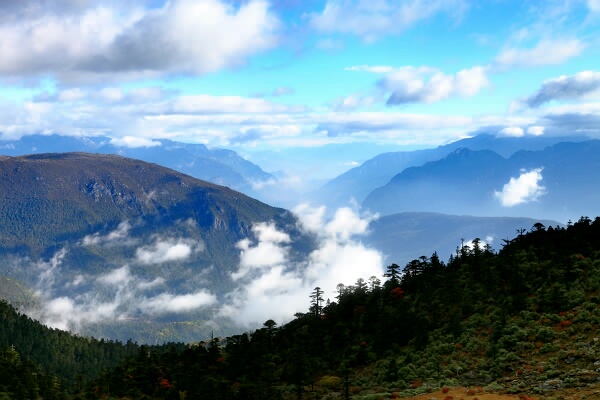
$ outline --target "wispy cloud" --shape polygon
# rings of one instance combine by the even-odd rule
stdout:
[[[38,263],[43,269],[36,286],[36,295],[42,300],[40,308],[35,308],[26,312],[49,326],[61,329],[78,331],[83,325],[134,318],[140,315],[150,316],[171,313],[183,313],[200,309],[213,305],[217,297],[206,289],[199,288],[190,293],[173,294],[165,292],[149,297],[143,293],[150,289],[156,289],[166,284],[164,277],[157,277],[150,281],[135,275],[127,265],[112,270],[90,279],[78,274],[73,281],[63,285],[63,272],[60,267],[64,259],[65,251],[61,250],[47,263]],[[79,288],[71,294],[64,294],[64,288]],[[82,291],[79,286],[87,280],[91,284]],[[61,295],[55,295],[60,288]]]
[[[522,171],[518,178],[511,177],[508,183],[505,184],[501,190],[494,193],[495,196],[504,207],[512,207],[524,203],[535,201],[541,196],[546,193],[546,187],[539,185],[543,179],[542,172],[543,168],[538,168],[528,171]]]
[[[310,17],[310,23],[315,30],[325,33],[338,33],[355,35],[368,42],[373,41],[385,36],[398,34],[413,27],[418,23],[440,14],[450,15],[455,21],[460,19],[467,8],[467,3],[461,0],[433,0],[425,2],[417,0],[411,0],[400,2],[385,0],[368,1],[362,0],[329,0],[321,13],[313,13]]]
[[[380,87],[392,93],[387,101],[387,105],[394,105],[419,102],[426,103],[435,103],[455,96],[464,97],[473,96],[489,85],[484,67],[477,66],[469,69],[462,70],[453,75],[447,75],[434,69],[407,67],[392,72],[379,82]]]
[[[139,305],[139,309],[145,313],[150,314],[177,313],[185,312],[212,305],[217,302],[217,297],[206,290],[201,290],[194,293],[179,295],[175,295],[168,293],[163,293],[154,297],[142,299]]]
[[[101,235],[100,233],[95,233],[91,235],[87,235],[79,242],[83,246],[122,246],[135,244],[136,240],[130,237],[129,233],[131,229],[131,225],[128,221],[124,221],[119,224],[117,228],[105,235]]]
[[[561,64],[572,58],[581,55],[586,46],[577,39],[545,39],[539,41],[535,46],[528,48],[512,47],[502,50],[500,54],[496,57],[495,62],[498,66],[506,67],[519,66],[529,67]]]
[[[193,252],[204,250],[204,245],[205,244],[188,239],[165,239],[157,238],[153,244],[140,247],[136,251],[136,261],[142,264],[159,264],[174,261],[185,260],[191,256]]]
[[[523,101],[530,107],[538,107],[544,104],[552,101],[569,100],[576,100],[585,99],[589,96],[594,94],[598,95],[600,91],[600,72],[592,71],[583,71],[571,76],[562,76],[542,82],[540,89]]]

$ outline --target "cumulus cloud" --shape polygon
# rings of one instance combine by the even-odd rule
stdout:
[[[205,248],[203,244],[192,240],[184,239],[164,239],[157,238],[153,244],[140,247],[136,251],[136,261],[142,264],[159,264],[168,262],[185,260],[191,256],[194,251],[201,251]]]
[[[313,235],[318,241],[318,247],[302,260],[292,260],[290,253],[291,240],[288,235],[280,231],[272,224],[257,224],[257,243],[243,241],[238,246],[247,252],[252,250],[263,251],[267,249],[276,253],[276,257],[267,257],[268,262],[258,258],[246,258],[242,255],[239,269],[231,275],[238,282],[238,287],[227,295],[226,303],[221,307],[218,314],[246,326],[257,326],[271,317],[280,322],[290,320],[296,312],[302,312],[307,309],[310,294],[314,287],[319,286],[325,291],[325,297],[334,295],[338,283],[351,285],[359,278],[367,279],[372,276],[382,277],[383,271],[383,258],[379,252],[363,245],[359,239],[367,233],[367,226],[375,216],[367,215],[361,216],[347,208],[338,210],[332,219],[325,218],[325,208],[302,205],[295,209],[302,230]]]
[[[372,41],[384,36],[398,34],[414,26],[421,21],[429,19],[441,14],[451,15],[455,19],[459,19],[467,8],[466,2],[459,0],[432,0],[424,2],[419,0],[410,0],[402,2],[387,0],[368,1],[364,0],[329,0],[322,12],[310,15],[310,25],[319,32],[348,34],[358,36],[367,42]]]
[[[571,76],[561,76],[557,78],[548,80],[543,82],[539,90],[531,96],[525,99],[525,103],[530,107],[538,107],[544,104],[552,101],[569,100],[576,100],[585,98],[589,95],[596,94],[600,91],[600,72],[590,71],[583,71]]]
[[[141,8],[134,2],[84,3],[68,12],[59,13],[52,10],[45,11],[34,2],[30,12],[25,7],[12,10],[15,15],[21,14],[24,18],[0,18],[0,35],[5,45],[0,47],[0,58],[4,61],[0,67],[0,75],[43,75],[48,74],[67,80],[96,79],[107,74],[127,76],[147,77],[170,73],[182,73],[201,74],[241,64],[253,54],[272,47],[276,44],[275,34],[280,24],[276,16],[272,14],[266,1],[258,0],[246,2],[237,7],[220,0],[208,0],[200,2],[192,0],[177,0],[168,2],[161,8]]]
[[[232,280],[238,280],[245,276],[253,270],[262,270],[283,264],[287,259],[287,254],[289,250],[285,244],[290,243],[290,237],[285,233],[278,231],[273,223],[258,223],[251,228],[258,240],[258,244],[254,245],[250,239],[244,239],[238,242],[236,246],[241,250],[240,255],[240,266],[239,270],[232,274]]]
[[[561,64],[572,58],[581,54],[586,46],[577,39],[564,39],[550,40],[546,39],[539,42],[533,48],[508,48],[504,50],[496,57],[495,62],[498,66],[506,67],[515,66],[537,66]]]
[[[537,199],[546,193],[546,188],[540,185],[543,178],[542,173],[543,168],[537,168],[529,171],[523,170],[518,178],[511,177],[508,183],[505,184],[501,190],[494,193],[495,198],[499,200],[504,207],[511,207],[520,204],[539,200]]]
[[[489,84],[484,68],[479,66],[468,69],[464,69],[453,75],[447,75],[435,69],[427,67],[404,67],[389,74],[379,82],[380,87],[392,93],[387,101],[387,105],[392,105],[421,102],[426,103],[433,103],[453,97],[471,97],[478,93]]]

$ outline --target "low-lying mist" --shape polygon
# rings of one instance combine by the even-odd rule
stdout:
[[[337,284],[352,285],[360,278],[381,277],[383,273],[383,257],[378,251],[363,244],[360,239],[368,234],[368,225],[376,216],[362,215],[350,208],[341,208],[327,218],[325,207],[315,207],[305,204],[294,208],[298,230],[314,239],[315,247],[308,253],[292,256],[293,237],[272,221],[254,223],[251,236],[238,241],[235,246],[240,262],[220,277],[227,282],[216,281],[215,267],[199,269],[189,265],[195,255],[207,250],[205,242],[187,237],[176,237],[169,233],[155,234],[145,238],[137,237],[132,233],[132,222],[125,221],[112,231],[90,235],[56,252],[49,260],[32,262],[21,268],[28,268],[36,274],[34,289],[38,305],[22,311],[49,326],[78,333],[88,332],[90,326],[110,325],[113,329],[141,321],[163,323],[193,321],[199,323],[205,340],[211,330],[224,335],[259,327],[270,318],[281,324],[294,318],[294,313],[308,311],[311,291],[318,286],[323,290],[325,299],[334,298]],[[82,265],[75,273],[67,264],[69,253],[82,247],[121,254],[114,265],[100,270],[88,270]],[[139,342],[156,342],[160,337],[146,338],[142,333],[133,339]],[[182,271],[181,276],[174,275],[173,270]]]

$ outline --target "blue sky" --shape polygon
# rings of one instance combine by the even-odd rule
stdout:
[[[35,133],[83,136],[106,135],[127,146],[156,146],[164,138],[233,149],[270,172],[279,171],[289,177],[328,179],[382,152],[436,146],[481,132],[511,136],[588,134],[592,137],[600,137],[600,0],[544,1],[480,0],[256,0],[100,0],[8,1],[0,3],[0,139],[8,140]]]

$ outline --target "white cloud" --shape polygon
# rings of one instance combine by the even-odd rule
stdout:
[[[578,39],[568,39],[546,40],[548,39],[539,41],[533,48],[508,48],[504,50],[496,57],[495,62],[500,66],[537,66],[561,64],[565,62],[569,59],[580,55],[583,51],[585,47]]]
[[[148,282],[146,281],[141,281],[137,284],[137,288],[141,290],[144,290],[153,288],[157,286],[163,285],[166,281],[163,277],[157,277],[153,280]]]
[[[232,279],[236,281],[255,270],[263,270],[272,267],[284,264],[287,260],[289,249],[286,245],[291,241],[288,234],[278,231],[273,223],[259,223],[253,226],[252,230],[257,238],[259,244],[252,246],[250,239],[244,239],[237,243],[236,247],[240,248],[240,267],[238,271],[232,274]]]
[[[338,33],[356,35],[369,42],[385,36],[398,34],[424,20],[430,19],[439,14],[448,14],[456,19],[461,17],[467,7],[465,2],[460,0],[432,0],[428,1],[412,0],[400,2],[389,0],[329,0],[322,12],[310,15],[310,22],[313,28],[320,32],[329,33]]]
[[[587,5],[590,11],[596,13],[596,12],[600,12],[600,0],[587,0]]]
[[[388,74],[393,72],[397,69],[391,66],[380,66],[362,65],[358,65],[356,66],[346,67],[345,70],[348,71],[363,72],[367,72],[381,74]]]
[[[402,104],[420,102],[433,103],[453,97],[472,97],[489,85],[484,67],[477,66],[472,68],[459,71],[455,76],[447,75],[435,69],[427,67],[403,67],[392,72],[380,81],[380,86],[391,94],[387,101],[388,105]]]
[[[65,285],[60,284],[62,278],[60,267],[66,251],[62,250],[55,254],[51,261],[37,263],[43,270],[38,279],[36,295],[40,297],[42,308],[27,309],[27,313],[47,325],[55,328],[78,331],[83,325],[130,318],[135,315],[149,315],[186,312],[211,305],[216,302],[216,296],[205,289],[200,289],[193,292],[175,295],[168,293],[162,293],[152,297],[142,296],[141,291],[156,288],[166,283],[165,278],[157,277],[150,281],[144,280],[134,275],[128,266],[117,268],[98,276],[90,282],[91,286],[88,291],[70,296],[66,295],[54,296],[57,287],[68,288],[81,285],[86,280],[81,274]]]
[[[163,293],[157,296],[141,300],[138,306],[140,310],[147,314],[177,313],[186,312],[211,305],[217,302],[216,296],[205,290],[200,290],[200,291],[193,293],[181,295],[174,295],[167,293]]]
[[[128,266],[123,266],[112,271],[97,278],[97,281],[103,284],[117,286],[123,286],[128,284],[132,281],[133,277]]]
[[[600,72],[592,71],[583,71],[571,76],[560,76],[560,77],[544,81],[539,90],[531,96],[523,101],[530,107],[538,107],[551,101],[564,100],[576,100],[589,98],[591,96],[598,96],[600,93]]]
[[[146,147],[144,148],[161,146],[163,144],[159,141],[141,137],[127,136],[119,137],[111,139],[110,143],[116,146],[119,146],[131,148],[135,148]]]
[[[130,221],[122,221],[115,230],[108,233],[107,235],[103,236],[98,233],[95,233],[91,235],[87,235],[81,240],[80,244],[83,246],[122,246],[134,244],[135,240],[129,237],[129,233],[131,229]]]
[[[79,88],[73,88],[71,89],[66,89],[59,92],[57,97],[58,101],[65,102],[69,102],[76,101],[84,99],[86,95],[85,95],[84,91]]]
[[[545,131],[545,127],[543,126],[531,126],[527,128],[527,134],[535,136],[539,136],[543,135]]]
[[[128,77],[148,77],[171,73],[202,74],[241,64],[252,55],[277,45],[275,34],[281,25],[275,15],[270,12],[268,2],[260,0],[245,2],[237,7],[220,0],[175,0],[166,3],[162,8],[143,9],[130,2],[113,2],[106,6],[86,3],[86,7],[79,7],[68,13],[42,12],[43,8],[20,18],[0,20],[0,34],[4,45],[0,47],[0,75],[14,76],[33,75],[41,76],[49,74],[63,80],[96,80],[105,75]]]
[[[164,240],[157,238],[154,244],[143,246],[136,250],[136,261],[142,264],[159,264],[168,262],[184,260],[188,258],[196,251],[202,251],[204,248],[203,244],[195,241],[184,239],[166,239]]]
[[[520,204],[535,201],[541,196],[546,193],[545,187],[540,185],[543,178],[542,173],[543,168],[538,168],[528,171],[523,171],[518,178],[511,177],[508,183],[504,185],[501,191],[496,191],[494,194],[504,207],[511,207]]]
[[[248,241],[243,242],[241,246],[248,251],[258,249],[271,251],[277,253],[276,257],[266,255],[268,262],[259,258],[246,259],[242,258],[239,270],[233,273],[232,277],[238,281],[238,288],[228,294],[226,303],[221,308],[218,314],[245,326],[258,326],[267,319],[272,318],[282,323],[291,319],[296,312],[306,311],[309,301],[308,297],[314,287],[319,286],[324,290],[325,298],[333,297],[338,283],[353,284],[359,278],[367,279],[371,276],[381,277],[383,273],[383,258],[376,250],[365,247],[357,239],[367,233],[367,227],[373,216],[362,217],[348,209],[339,209],[331,220],[325,219],[325,207],[314,208],[307,205],[301,205],[295,209],[302,230],[315,236],[318,241],[318,247],[303,260],[291,261],[289,254],[290,238],[271,224],[259,224],[258,243],[254,244]]]
[[[336,99],[333,103],[333,109],[336,111],[347,111],[354,110],[360,108],[369,107],[375,104],[377,100],[374,96],[353,95],[349,95],[341,98]]]
[[[510,137],[523,137],[524,135],[524,131],[521,127],[506,127],[500,130],[498,133],[499,136]]]

